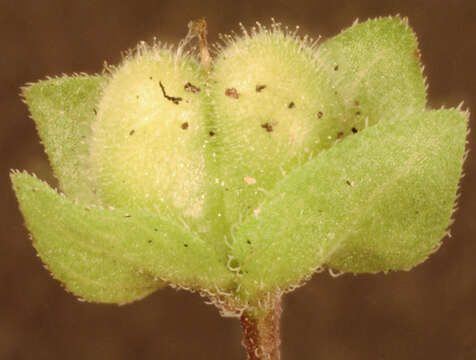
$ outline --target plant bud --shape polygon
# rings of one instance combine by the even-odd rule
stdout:
[[[104,92],[103,97],[99,105],[97,119],[93,126],[92,155],[92,163],[99,189],[99,195],[105,203],[124,208],[153,210],[159,213],[162,217],[198,219],[204,217],[208,186],[205,156],[206,149],[207,103],[204,88],[204,75],[197,63],[186,56],[180,57],[168,49],[157,47],[149,48],[142,44],[135,55],[129,56],[119,68],[113,71],[112,77]]]
[[[215,113],[215,124],[218,141],[217,152],[221,167],[220,180],[224,181],[226,217],[233,223],[252,212],[259,213],[258,202],[273,185],[293,169],[300,166],[323,149],[328,147],[345,134],[335,124],[342,121],[329,112],[335,102],[333,93],[322,79],[312,42],[282,31],[275,25],[272,30],[262,29],[258,32],[231,40],[216,59],[210,84]]]

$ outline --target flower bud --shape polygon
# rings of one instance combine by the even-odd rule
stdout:
[[[197,219],[204,216],[205,201],[208,187],[205,155],[206,141],[207,103],[204,88],[204,75],[199,66],[194,60],[186,56],[180,57],[168,49],[157,47],[148,48],[141,45],[136,55],[128,57],[120,67],[113,71],[112,77],[104,92],[98,110],[97,118],[93,126],[93,137],[91,148],[93,170],[97,175],[99,195],[105,203],[124,208],[154,210],[164,217]]]
[[[284,177],[291,170],[300,166],[323,149],[328,147],[345,134],[335,127],[336,116],[329,111],[334,103],[334,96],[320,74],[320,66],[311,42],[282,31],[275,25],[272,30],[262,29],[258,32],[231,40],[216,59],[212,75],[211,88],[211,95],[214,102],[216,129],[219,143],[219,162],[221,166],[220,178],[225,182],[225,206],[228,219],[235,223],[240,217],[259,212],[258,204],[264,193],[272,189],[275,183]]]

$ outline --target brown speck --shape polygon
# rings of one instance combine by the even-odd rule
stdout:
[[[200,88],[196,86],[195,86],[189,82],[187,82],[184,86],[184,88],[185,90],[193,93],[197,93],[200,92]]]
[[[260,92],[266,88],[267,86],[262,84],[258,84],[257,86],[256,84],[256,92]]]
[[[343,136],[345,134],[341,131],[342,132],[338,132],[337,137],[337,139],[341,139]]]
[[[237,88],[229,88],[225,90],[225,95],[229,97],[231,97],[235,99],[238,99],[240,95],[236,89]]]
[[[133,128],[129,133],[130,137],[131,136],[135,133],[135,131]]]
[[[350,130],[352,130],[352,134],[353,132],[354,134],[358,132],[358,129],[354,127]]]
[[[157,232],[159,230],[156,228],[154,228],[154,231]]]
[[[322,118],[323,114],[322,110],[321,112],[320,110],[317,114],[317,116],[320,120]]]
[[[188,247],[189,245],[188,244],[184,244],[184,247]]]
[[[151,244],[152,242],[152,240],[148,240],[148,243]]]
[[[273,125],[268,122],[265,123],[260,126],[268,132],[272,132],[273,130]]]
[[[294,102],[290,102],[288,105],[288,108],[291,109],[295,107],[295,103]]]
[[[125,214],[124,217],[129,218],[132,216],[129,214]]]
[[[355,100],[354,102],[355,106],[359,106],[359,104],[360,106],[359,101]]]
[[[337,65],[334,67],[334,71],[338,71],[339,69],[339,65]]]
[[[153,80],[153,77],[151,76],[148,78],[151,80]]]
[[[350,186],[354,186],[354,181],[352,181],[346,180],[346,184]]]
[[[358,111],[355,113],[357,116],[361,115],[361,113],[362,112]]]
[[[247,240],[247,244],[251,245],[251,241],[249,240]]]
[[[93,111],[96,116],[97,114],[97,109],[95,108],[93,108]]]
[[[136,95],[136,99],[139,99],[139,95]]]
[[[213,131],[209,131],[209,136],[211,136],[211,137],[215,136],[215,132]]]
[[[159,84],[161,88],[163,95],[167,100],[171,101],[175,104],[178,105],[183,99],[180,97],[176,97],[170,96],[166,94],[165,88],[161,81],[159,81]]]
[[[189,123],[187,122],[185,122],[181,124],[181,128],[184,130],[188,129],[189,125]]]

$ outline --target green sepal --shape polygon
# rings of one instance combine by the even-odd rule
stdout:
[[[72,198],[87,203],[97,202],[88,162],[91,125],[96,116],[96,107],[101,95],[103,87],[107,81],[107,77],[99,76],[76,75],[75,76],[50,79],[31,84],[23,89],[23,94],[32,116],[50,162],[63,192]]]
[[[63,282],[74,293],[86,299],[104,302],[127,302],[144,296],[162,286],[162,282],[170,282],[176,286],[212,292],[218,289],[227,289],[231,282],[232,274],[227,270],[226,264],[218,262],[218,257],[213,248],[203,240],[183,227],[166,222],[154,214],[141,211],[129,212],[118,209],[105,209],[97,207],[88,207],[70,200],[37,178],[25,173],[13,173],[11,177],[18,200],[28,229],[32,235],[34,245],[42,259],[56,278]]]
[[[324,42],[318,49],[318,60],[321,64],[321,73],[323,77],[327,77],[329,82],[329,91],[333,91],[338,100],[329,111],[331,117],[341,118],[343,122],[342,126],[350,124],[359,130],[365,127],[381,121],[391,120],[397,116],[404,116],[413,112],[424,110],[426,103],[426,86],[421,67],[417,38],[405,19],[397,17],[386,17],[355,24],[338,35]]]
[[[241,295],[249,299],[276,288],[287,289],[311,275],[316,268],[325,265],[339,271],[361,273],[408,269],[422,262],[433,250],[445,234],[453,211],[465,150],[467,115],[455,109],[424,112],[378,124],[340,142],[282,180],[267,196],[253,216],[249,217],[235,234],[232,253],[234,264],[241,275]]]

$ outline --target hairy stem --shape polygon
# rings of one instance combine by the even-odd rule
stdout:
[[[256,313],[249,311],[245,311],[240,317],[243,337],[242,343],[246,350],[248,356],[248,360],[280,360],[280,321],[282,309],[281,308],[281,297],[279,296],[269,310],[263,313]]]

